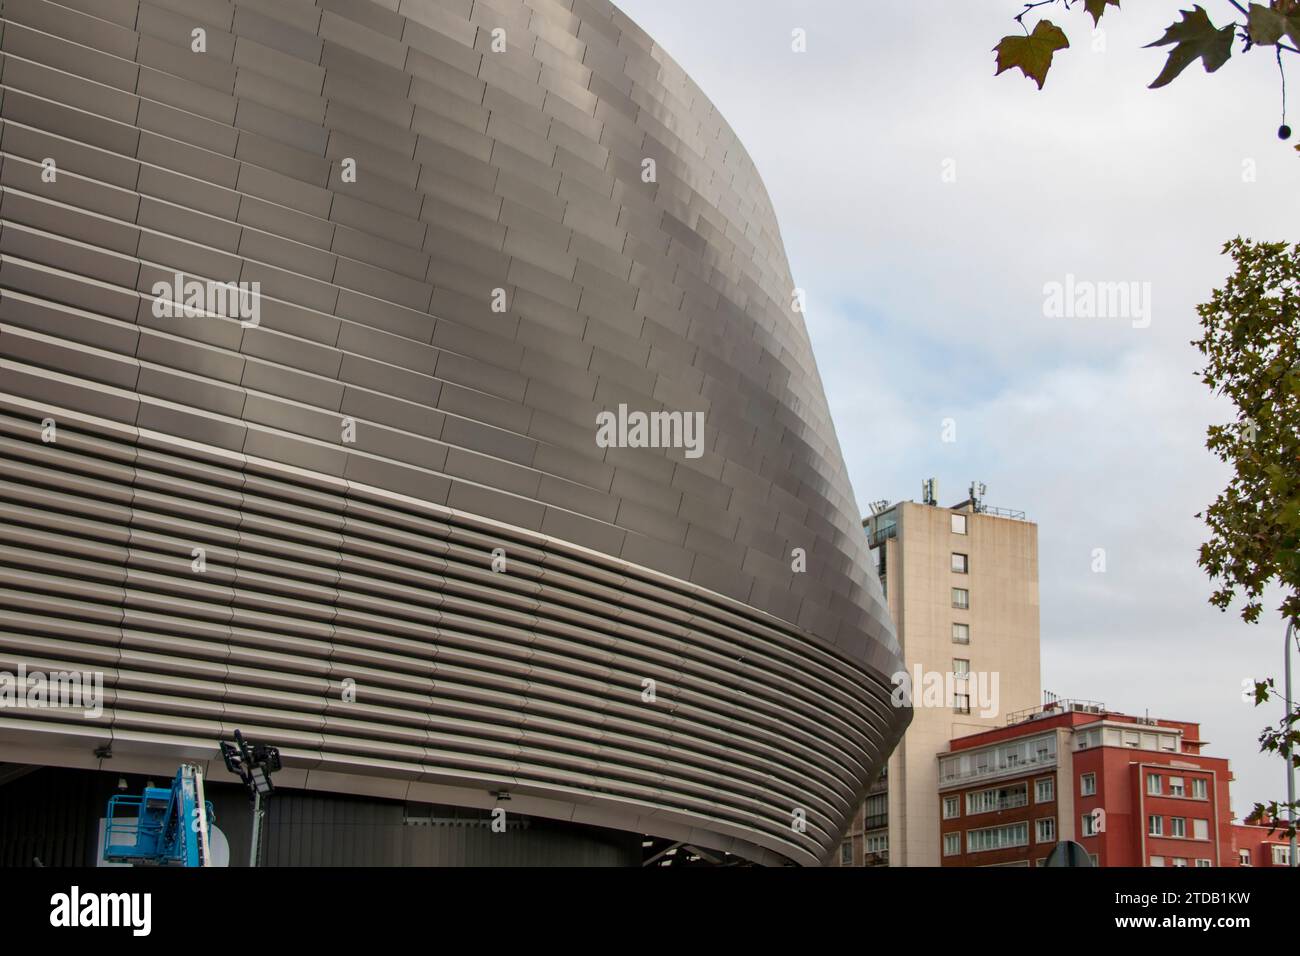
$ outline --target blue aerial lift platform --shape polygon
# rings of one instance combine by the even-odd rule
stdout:
[[[215,819],[211,803],[205,800],[202,771],[195,765],[183,764],[178,769],[170,788],[148,787],[140,796],[119,794],[109,798],[103,856],[104,862],[143,865],[195,867],[211,866],[210,826]]]

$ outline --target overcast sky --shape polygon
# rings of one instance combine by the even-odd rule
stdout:
[[[941,504],[957,503],[973,478],[988,484],[988,504],[1023,510],[1039,525],[1043,687],[1064,696],[1099,700],[1124,712],[1201,722],[1209,753],[1232,760],[1234,811],[1284,795],[1283,764],[1258,754],[1257,732],[1281,716],[1281,704],[1259,710],[1241,700],[1243,679],[1281,674],[1282,629],[1274,593],[1254,627],[1208,606],[1211,585],[1195,563],[1204,525],[1195,517],[1222,489],[1228,473],[1204,449],[1205,427],[1231,415],[1198,381],[1197,306],[1229,273],[1220,246],[1232,236],[1300,240],[1300,158],[1276,138],[1281,109],[1276,62],[1261,50],[1236,59],[1210,77],[1197,64],[1165,90],[1145,89],[1163,67],[1165,52],[1141,49],[1177,18],[1178,2],[1161,0],[1105,15],[1104,49],[1095,49],[1090,18],[1081,10],[1049,13],[1072,37],[1041,92],[1017,71],[995,78],[993,48],[1023,4],[1009,0],[615,0],[693,76],[744,141],[772,196],[796,280],[808,293],[808,324],[858,501],[918,499],[922,478],[939,478]],[[1151,283],[1151,319],[1047,318],[1043,286],[1072,274],[1082,281]],[[1228,20],[1227,0],[1202,0],[1216,23]],[[794,28],[807,30],[807,53],[790,51]],[[1105,548],[1107,572],[1092,572],[1095,548]],[[943,442],[943,420],[955,419],[956,442]]]

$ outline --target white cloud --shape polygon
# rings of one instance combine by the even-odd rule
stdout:
[[[1202,722],[1210,753],[1232,759],[1237,812],[1281,793],[1282,764],[1257,754],[1257,730],[1276,717],[1240,702],[1241,679],[1280,672],[1281,629],[1275,614],[1255,628],[1208,607],[1209,584],[1194,561],[1204,531],[1194,515],[1214,498],[1226,474],[1203,448],[1205,426],[1227,415],[1196,380],[1196,306],[1227,274],[1220,247],[1232,235],[1296,239],[1298,162],[1275,138],[1279,109],[1276,66],[1266,54],[1249,54],[1208,78],[1197,65],[1164,91],[1144,89],[1164,64],[1164,51],[1143,49],[1176,14],[1174,5],[1108,12],[1105,54],[1091,51],[1091,20],[1080,10],[1053,14],[1072,36],[1073,49],[1060,54],[1043,93],[1017,73],[994,78],[992,49],[1021,2],[863,3],[859,0],[621,0],[620,4],[693,76],[734,127],[758,166],[775,204],[797,282],[810,291],[809,326],[859,503],[882,497],[917,497],[921,478],[939,475],[945,500],[957,500],[970,478],[988,482],[990,503],[1025,509],[1039,523],[1044,685],[1062,694],[1100,699],[1119,709]],[[1042,286],[1069,273],[1088,280],[1151,282],[1155,312],[1149,330],[1122,321],[1048,320],[1042,314]],[[958,443],[939,442],[941,419],[958,418]],[[790,29],[808,30],[808,53],[790,53]],[[1107,574],[1089,570],[1093,547],[1107,550]],[[957,183],[941,182],[943,160],[957,161]],[[1257,182],[1242,182],[1244,161],[1256,164]],[[1228,4],[1206,4],[1222,21]]]

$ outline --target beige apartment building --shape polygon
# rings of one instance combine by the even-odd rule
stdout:
[[[909,673],[895,693],[911,690],[914,718],[881,777],[857,812],[835,862],[845,865],[940,866],[941,857],[938,796],[938,758],[952,739],[1005,725],[1009,714],[1039,706],[1041,698],[1037,526],[1020,512],[987,507],[982,500],[982,486],[973,485],[968,499],[950,508],[937,505],[933,482],[926,482],[922,502],[880,503],[864,522]]]

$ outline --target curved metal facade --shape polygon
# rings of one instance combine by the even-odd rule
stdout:
[[[770,203],[751,161],[711,103],[652,40],[605,0],[3,0],[0,171],[0,668],[79,667],[104,671],[108,706],[95,721],[40,710],[0,711],[0,759],[93,766],[92,749],[112,743],[112,767],[214,757],[213,739],[236,728],[280,744],[296,786],[485,807],[507,790],[517,811],[684,840],[763,861],[824,859],[910,717],[888,701],[899,649],[871,565]],[[598,445],[597,414],[619,408],[704,414],[702,452]],[[257,322],[158,313],[159,286],[179,281],[259,284]]]

